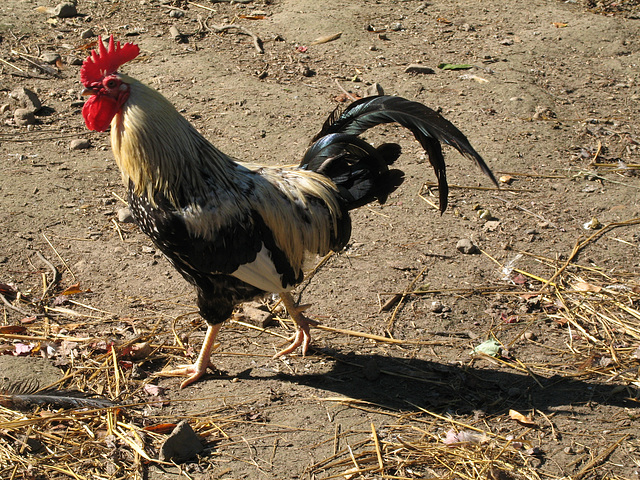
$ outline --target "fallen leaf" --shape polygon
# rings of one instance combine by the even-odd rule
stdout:
[[[144,385],[144,391],[148,394],[152,396],[160,396],[165,393],[165,388],[155,385],[151,384],[148,384]]]
[[[493,339],[490,339],[477,346],[471,351],[471,355],[479,354],[483,354],[494,357],[498,356],[501,348],[501,344],[497,340]]]
[[[173,423],[164,423],[162,424],[152,425],[144,427],[143,426],[143,430],[152,432],[160,434],[168,434],[172,432],[176,428],[177,424]]]
[[[19,334],[23,333],[27,331],[26,327],[18,325],[8,325],[4,326],[0,326],[0,334]]]
[[[509,415],[511,419],[525,426],[530,427],[536,428],[537,424],[534,421],[531,416],[526,416],[515,410],[509,410]]]
[[[25,356],[29,354],[34,348],[37,345],[33,344],[16,343],[15,345],[14,343],[14,348],[13,355],[16,356]]]
[[[440,63],[437,67],[443,70],[464,70],[473,68],[473,65],[469,64],[460,64],[444,63]]]
[[[553,22],[552,25],[553,25],[557,28],[563,28],[568,26],[568,24],[567,23],[559,22]]]
[[[80,284],[78,283],[73,285],[72,285],[65,289],[61,294],[67,296],[73,295],[81,293],[90,293],[91,289],[85,290],[80,289]]]
[[[313,41],[309,44],[311,46],[330,42],[335,40],[341,37],[342,33],[343,32],[339,32],[339,33],[319,37]]]
[[[460,443],[465,443],[480,444],[485,443],[489,441],[489,437],[484,433],[470,431],[466,430],[457,432],[451,428],[447,433],[445,439],[443,439],[443,443],[447,445],[454,445]]]
[[[575,282],[572,286],[575,291],[588,292],[599,293],[602,289],[602,287],[585,282],[581,281],[577,281],[579,282]]]
[[[267,17],[264,16],[266,15],[246,15],[242,14],[237,16],[242,19],[255,20],[261,20]]]

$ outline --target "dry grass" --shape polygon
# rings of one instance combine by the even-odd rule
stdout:
[[[145,477],[151,465],[175,468],[187,478],[191,477],[178,466],[158,460],[158,450],[177,418],[149,415],[156,403],[170,401],[163,398],[144,403],[135,402],[148,381],[133,380],[127,353],[132,344],[154,338],[159,322],[149,332],[124,345],[115,346],[72,363],[63,379],[46,388],[79,392],[91,398],[109,399],[114,405],[96,408],[86,404],[63,408],[27,402],[28,409],[19,410],[19,394],[14,387],[4,389],[0,410],[0,477],[8,479],[25,478],[124,479]],[[430,478],[489,479],[494,480],[556,478],[540,472],[535,439],[540,425],[523,425],[505,416],[470,424],[417,407],[411,413],[395,412],[349,398],[329,398],[322,400],[391,417],[394,421],[372,426],[366,438],[339,448],[341,437],[336,431],[334,440],[336,447],[333,455],[307,468],[306,473],[316,478],[374,478],[397,479]],[[530,280],[527,288],[505,284],[503,290],[509,294],[537,298],[540,308],[523,328],[542,318],[550,319],[566,329],[566,349],[559,354],[575,356],[575,370],[558,369],[551,354],[548,364],[530,364],[495,359],[521,371],[586,377],[638,386],[638,347],[640,340],[640,276],[620,273],[614,277],[600,269],[574,263],[577,254],[602,235],[614,229],[640,223],[635,220],[608,225],[587,239],[578,241],[568,259],[563,262],[520,251],[549,272],[546,276],[508,267]],[[190,415],[189,420],[195,431],[210,445],[223,440],[229,445],[237,443],[227,431],[247,421],[241,413],[252,399],[245,399],[206,413]],[[0,330],[0,338],[10,341],[19,340],[88,343],[97,339],[55,333],[44,314],[31,325]],[[412,348],[429,342],[406,341],[348,330],[322,327],[333,333]],[[587,476],[616,449],[626,437],[619,436],[612,439],[610,445],[584,465],[573,480]],[[151,344],[150,358],[161,362],[170,361],[180,348],[163,344]],[[24,313],[43,311],[42,300],[24,299],[18,304],[3,298],[7,305]],[[73,318],[80,324],[92,325],[106,321],[98,307],[84,305],[88,314]],[[484,295],[496,293],[494,286],[477,286],[466,294]],[[492,427],[496,423],[511,422],[511,432],[497,435]],[[396,298],[401,302],[410,295],[424,295],[425,291],[412,292],[414,282]],[[276,335],[280,334],[235,321],[237,328],[252,328]],[[217,443],[216,455],[224,455],[224,444]],[[51,308],[46,313],[64,314],[64,310]],[[52,290],[45,278],[43,291]],[[390,328],[397,312],[397,307],[391,317]]]

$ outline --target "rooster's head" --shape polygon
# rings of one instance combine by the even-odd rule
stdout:
[[[112,120],[129,96],[129,86],[117,72],[120,66],[136,57],[139,53],[139,48],[136,44],[127,43],[121,46],[119,42],[115,42],[112,34],[110,38],[108,48],[104,46],[101,37],[98,37],[98,51],[92,51],[91,55],[85,60],[81,69],[81,80],[85,88],[82,95],[90,95],[83,108],[82,112],[86,125],[90,130],[103,131],[107,130]]]

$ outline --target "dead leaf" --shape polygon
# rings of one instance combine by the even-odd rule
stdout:
[[[81,290],[80,288],[80,284],[79,283],[72,285],[65,289],[60,295],[64,295],[68,296],[77,294],[82,293],[89,293],[92,291],[90,290]]]
[[[515,410],[511,409],[509,413],[510,418],[514,420],[520,424],[528,427],[537,428],[537,424],[534,421],[531,416],[526,416]]]
[[[147,384],[145,385],[144,386],[144,390],[148,395],[155,396],[159,396],[163,395],[166,389],[160,386],[155,385],[151,384]]]
[[[162,424],[152,425],[144,427],[143,426],[143,430],[152,432],[160,434],[168,434],[172,432],[176,428],[177,424],[173,423],[164,423]]]
[[[0,334],[21,334],[27,331],[26,327],[18,325],[7,325],[5,326],[0,326]]]
[[[553,25],[557,28],[563,28],[568,26],[568,24],[567,23],[559,22],[553,22],[552,25]]]
[[[342,33],[343,32],[339,32],[339,33],[319,37],[313,41],[309,44],[311,46],[330,42],[335,40],[341,37]]]
[[[601,291],[602,287],[585,282],[581,281],[577,281],[579,282],[575,282],[572,286],[575,291],[588,292],[597,293]]]

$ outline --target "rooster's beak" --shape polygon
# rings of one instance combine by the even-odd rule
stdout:
[[[81,93],[82,96],[87,96],[94,95],[97,93],[96,90],[95,90],[91,88],[84,88],[82,92]]]

